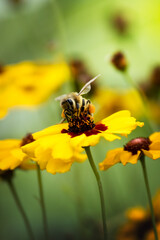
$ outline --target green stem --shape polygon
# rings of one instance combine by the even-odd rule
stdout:
[[[41,210],[42,208],[43,223],[45,238],[46,240],[50,239],[48,237],[48,228],[47,221],[46,212],[44,200],[44,196],[42,182],[42,178],[40,169],[38,165],[37,166],[37,172],[38,180],[39,188],[40,200]]]
[[[146,187],[148,198],[150,208],[152,220],[153,227],[155,238],[155,240],[158,240],[158,236],[157,232],[156,225],[155,217],[153,208],[151,195],[150,190],[148,178],[147,173],[145,159],[145,157],[143,153],[140,159],[141,161],[140,160],[142,168],[144,177]]]
[[[88,157],[88,159],[92,168],[93,171],[96,178],[99,190],[101,205],[102,218],[103,224],[104,240],[108,239],[107,238],[107,227],[106,223],[105,204],[103,190],[101,181],[100,176],[98,172],[94,162],[93,159],[90,149],[89,145],[88,147],[84,147],[85,150]]]
[[[19,198],[17,194],[16,190],[13,183],[11,179],[6,181],[8,184],[14,198],[17,205],[17,207],[18,207],[23,219],[27,230],[31,240],[34,240],[34,236],[30,225],[29,221],[23,208]]]
[[[58,0],[50,0],[51,4],[52,4],[53,12],[53,13],[56,17],[56,21],[58,28],[59,34],[61,45],[62,52],[65,52],[67,49],[67,37],[65,23],[61,10],[59,5]]]

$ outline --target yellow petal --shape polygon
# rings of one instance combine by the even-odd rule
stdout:
[[[24,154],[20,148],[20,144],[21,142],[20,140],[12,139],[8,139],[4,140],[1,140],[0,143],[0,169],[3,170],[12,169],[12,170],[17,167],[27,158],[26,154]]]
[[[35,150],[38,146],[38,141],[34,141],[21,147],[22,151],[28,155],[28,157],[32,158],[32,160],[35,156]]]
[[[73,147],[73,148],[79,152],[84,151],[84,149],[82,148],[85,138],[86,140],[86,135],[84,134],[82,134],[76,137],[71,138],[68,140],[66,141],[70,141],[70,143]]]
[[[133,117],[131,117],[130,111],[124,110],[113,114],[105,119],[104,118],[101,122],[107,126],[108,126],[107,132],[110,133],[115,133],[123,135],[125,135],[125,136],[131,133],[131,131],[135,129],[138,126],[142,127],[144,124],[145,123],[137,122],[136,123],[136,119]]]
[[[15,148],[20,146],[21,140],[13,139],[8,139],[4,140],[0,140],[0,150],[9,149],[7,150]]]
[[[79,162],[79,163],[83,162],[87,159],[87,155],[86,154],[82,154],[75,152],[74,154],[73,161]]]
[[[108,151],[105,159],[103,162],[99,163],[99,166],[100,170],[106,170],[112,166],[120,162],[120,158],[119,157],[121,152],[123,152],[123,148],[119,148],[112,150]]]
[[[160,150],[141,150],[143,151],[145,155],[154,160],[160,158]]]
[[[120,154],[120,160],[124,166],[125,165],[128,163],[135,164],[136,164],[139,158],[140,152],[139,150],[137,153],[137,154],[132,155],[132,153],[127,151],[122,151]]]
[[[7,109],[6,109],[2,107],[1,109],[0,107],[0,119],[6,116],[7,114]]]
[[[131,117],[131,115],[130,111],[126,110],[121,110],[123,111],[119,111],[102,120],[102,123],[106,125],[109,123],[111,123],[114,119],[119,118],[117,119],[122,118],[126,118]]]
[[[101,135],[108,141],[113,141],[117,139],[121,139],[122,138],[114,134],[105,132],[103,133],[102,131]]]
[[[159,141],[160,141],[160,132],[157,132],[153,133],[152,136],[151,134],[149,138],[152,142]]]
[[[83,147],[90,146],[95,146],[99,141],[101,135],[99,134],[95,135],[87,136],[84,136],[84,139],[82,145]]]
[[[40,138],[48,135],[52,135],[61,133],[62,129],[68,129],[68,124],[66,123],[62,123],[64,124],[57,124],[49,127],[45,129],[40,131],[33,134],[33,138],[35,139],[39,139]]]
[[[53,158],[58,159],[62,159],[67,160],[72,158],[73,156],[73,150],[71,145],[67,142],[60,142],[58,143],[53,146],[52,153]],[[62,148],[63,145],[63,150]]]
[[[70,170],[72,163],[73,162],[67,162],[67,163],[62,161],[61,159],[50,159],[47,164],[46,169],[48,172],[53,174],[60,173],[64,173]]]
[[[12,170],[19,166],[20,165],[22,161],[20,159],[14,158],[10,155],[7,155],[9,156],[1,160],[0,161],[0,169],[2,170],[6,170],[10,169]]]
[[[24,153],[22,151],[20,148],[16,148],[11,150],[11,154],[13,157],[18,159],[22,161],[28,156]]]
[[[149,147],[150,150],[159,150],[160,152],[160,138],[159,140],[158,138],[159,142],[157,141],[156,143],[156,141],[151,143]]]

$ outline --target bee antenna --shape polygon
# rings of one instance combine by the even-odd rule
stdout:
[[[100,74],[98,74],[98,75],[86,83],[83,87],[78,94],[79,95],[81,95],[84,90],[85,89],[90,86],[90,84],[94,81],[100,76],[102,75]]]

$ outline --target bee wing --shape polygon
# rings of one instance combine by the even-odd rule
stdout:
[[[60,101],[68,95],[66,94],[59,96],[55,98],[56,101]]]
[[[85,84],[78,94],[79,95],[87,94],[91,89],[91,83],[97,79],[101,74],[98,74],[98,75]]]

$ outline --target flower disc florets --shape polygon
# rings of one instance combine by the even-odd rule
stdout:
[[[69,127],[68,131],[70,132],[77,133],[82,133],[88,130],[90,130],[94,128],[95,126],[93,118],[88,112],[89,111],[85,111],[83,112],[75,113],[73,117],[72,117],[68,123],[69,123]]]
[[[143,150],[141,149],[148,150],[149,150],[149,146],[151,143],[150,139],[149,138],[139,137],[137,138],[136,138],[130,141],[124,146],[124,150],[127,151],[131,152],[133,156],[134,155],[138,153],[136,152]]]

